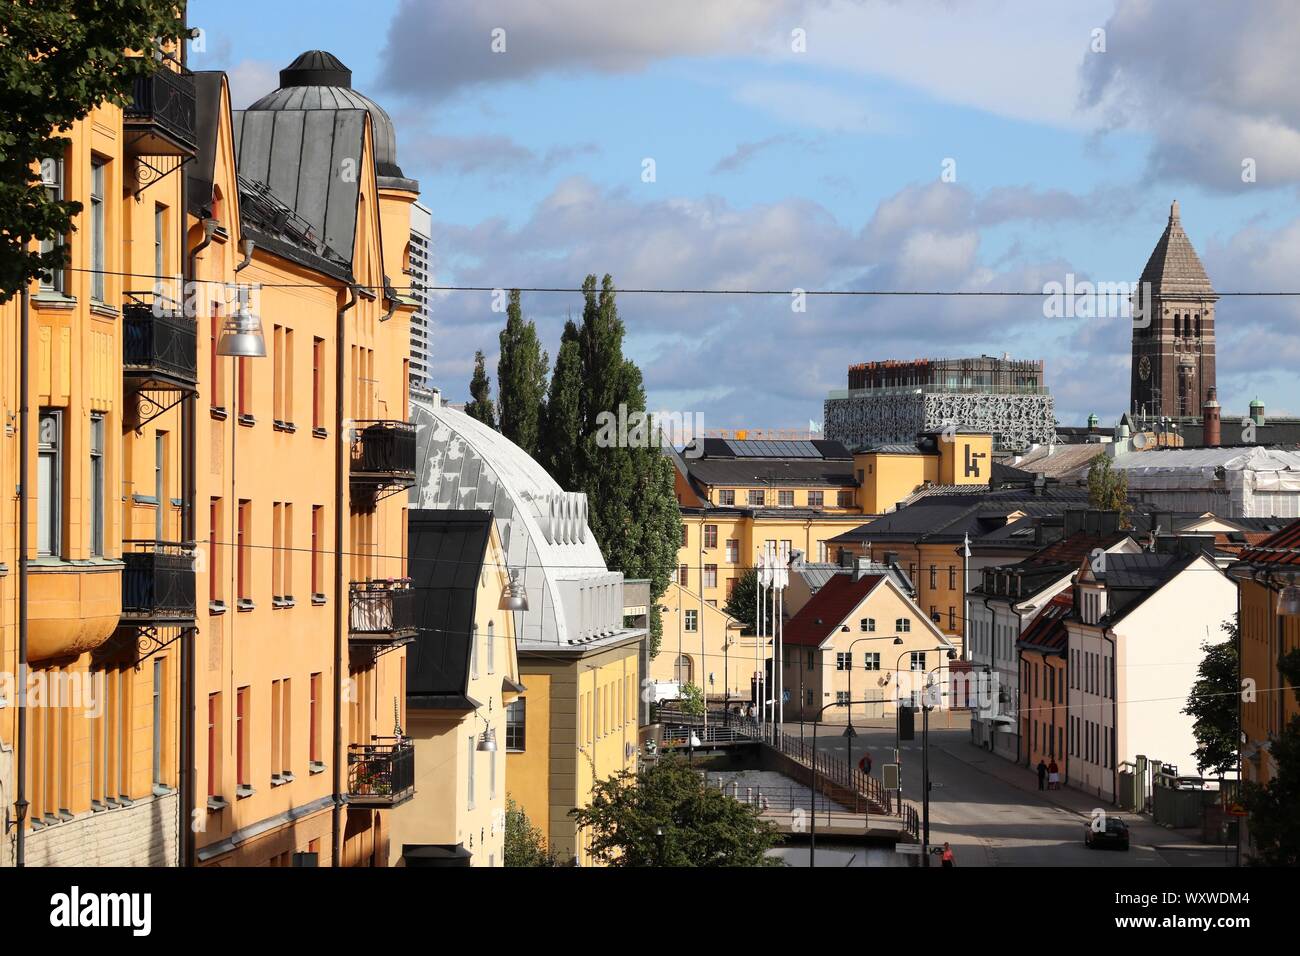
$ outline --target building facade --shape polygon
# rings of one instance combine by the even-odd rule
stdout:
[[[430,209],[415,201],[411,206],[411,219],[408,262],[405,269],[410,287],[409,296],[417,303],[411,317],[410,372],[410,387],[416,392],[427,392],[432,388],[431,363],[432,301],[429,287],[433,281],[432,221]]]
[[[973,358],[870,362],[849,367],[848,389],[833,391],[824,404],[824,429],[826,437],[856,450],[884,444],[911,443],[920,433],[941,431],[949,426],[992,434],[996,447],[1006,451],[1053,440],[1056,426],[1052,396],[1043,381],[1043,361],[982,356]]]

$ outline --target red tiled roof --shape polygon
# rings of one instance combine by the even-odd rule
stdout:
[[[784,642],[788,644],[817,647],[829,636],[885,575],[865,575],[856,582],[851,574],[836,574],[784,625]]]
[[[1262,544],[1274,533],[1268,532],[1243,532],[1239,535],[1245,541],[1233,540],[1233,532],[1217,531],[1215,535],[1215,544],[1216,550],[1222,553],[1239,557],[1246,549]]]
[[[1129,536],[1129,532],[1123,530],[1099,535],[1080,531],[1045,546],[1026,559],[1026,563],[1078,563],[1096,548],[1108,549]]]
[[[1300,565],[1300,519],[1279,531],[1270,535],[1261,542],[1253,543],[1241,551],[1240,560],[1256,565]]]
[[[1064,652],[1068,642],[1068,633],[1064,620],[1073,608],[1073,588],[1068,588],[1049,602],[1021,633],[1018,644],[1028,649],[1046,652]]]

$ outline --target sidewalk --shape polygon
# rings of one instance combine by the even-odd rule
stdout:
[[[1045,802],[1078,815],[1083,823],[1089,820],[1096,808],[1121,815],[1130,828],[1134,842],[1159,850],[1188,851],[1214,850],[1216,845],[1200,842],[1197,828],[1175,829],[1155,824],[1149,816],[1130,811],[1119,811],[1100,798],[1064,785],[1058,790],[1038,790],[1037,776],[1033,770],[1008,761],[972,744],[952,746],[932,743],[931,747],[1021,790],[1034,793]]]

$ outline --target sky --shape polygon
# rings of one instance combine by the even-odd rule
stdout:
[[[801,312],[788,290],[1041,291],[1051,281],[1135,282],[1166,225],[1173,200],[1217,291],[1300,292],[1300,90],[1291,67],[1300,39],[1300,5],[1288,0],[1075,0],[1067,5],[1020,0],[401,0],[282,2],[191,0],[189,21],[204,32],[192,47],[191,66],[228,71],[236,109],[278,86],[278,70],[305,49],[328,49],[353,70],[353,86],[382,104],[397,124],[399,162],[433,212],[436,281],[439,285],[576,288],[587,273],[610,274],[620,289],[758,289],[777,296],[620,294],[626,353],[643,369],[650,408],[697,416],[705,428],[805,428],[820,421],[828,390],[846,387],[848,365],[861,361],[992,354],[1042,359],[1062,424],[1117,420],[1128,402],[1130,320],[1045,317],[1042,296],[808,297]],[[1224,296],[1217,305],[1218,383],[1226,419],[1258,395],[1272,414],[1300,414],[1300,296]],[[503,314],[493,312],[490,293],[446,291],[435,295],[432,378],[449,402],[466,399],[475,349],[495,368]],[[582,312],[579,293],[524,293],[523,307],[553,357],[566,316]]]

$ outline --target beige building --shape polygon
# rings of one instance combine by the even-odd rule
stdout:
[[[413,743],[417,769],[414,798],[393,812],[390,859],[396,865],[418,866],[441,865],[503,866],[507,754],[519,726],[508,721],[523,687],[519,681],[509,583],[492,512],[484,510],[411,512],[409,539],[417,632],[408,652],[406,733]]]

